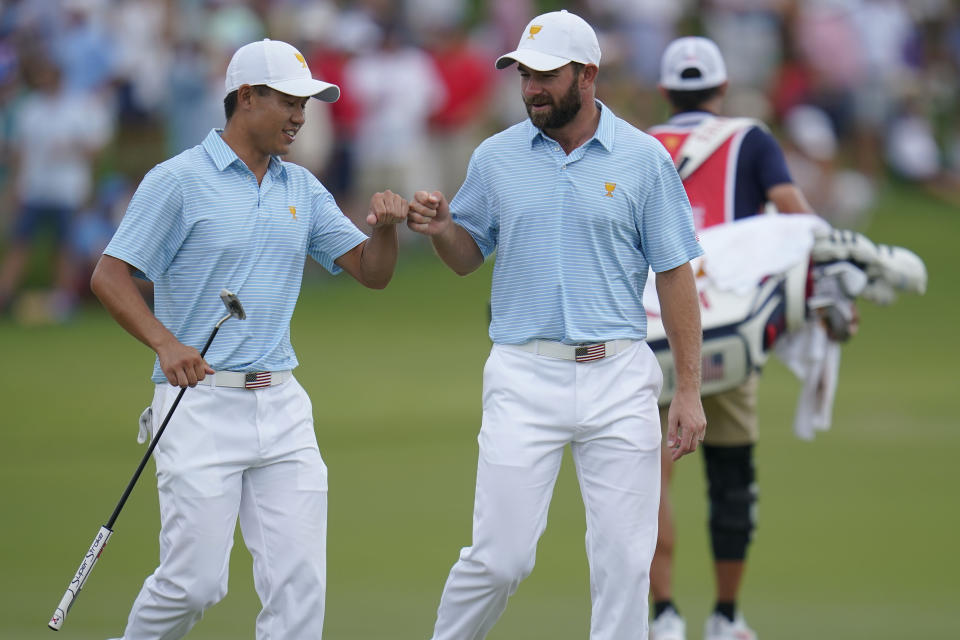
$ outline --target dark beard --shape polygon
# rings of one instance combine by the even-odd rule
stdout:
[[[561,128],[573,120],[579,112],[582,106],[582,102],[578,86],[579,73],[573,79],[567,93],[557,101],[525,103],[526,110],[531,121],[536,127],[542,130],[553,130]],[[547,112],[534,114],[531,108],[533,104],[549,104],[553,107]]]

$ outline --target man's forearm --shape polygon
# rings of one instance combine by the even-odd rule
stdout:
[[[443,233],[432,236],[432,242],[437,254],[446,265],[459,275],[467,275],[481,266],[484,260],[483,255],[473,238],[463,227],[451,221],[447,230]]]
[[[688,263],[674,269],[657,274],[656,285],[660,303],[663,323],[675,364],[678,392],[694,392],[699,395],[701,376],[701,351],[702,335],[699,303],[692,269]]]
[[[111,256],[103,255],[96,266],[91,278],[91,289],[111,315],[126,331],[156,352],[165,344],[176,340],[172,333],[162,324],[150,310],[134,282],[128,264]]]
[[[370,288],[379,289],[385,288],[392,278],[397,260],[398,252],[398,237],[396,225],[389,225],[381,227],[374,228],[371,237],[365,242],[361,256],[361,270],[364,284]]]

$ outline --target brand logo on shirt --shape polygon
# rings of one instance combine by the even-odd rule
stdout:
[[[673,153],[677,148],[680,141],[680,137],[675,135],[667,135],[662,138],[662,143],[669,153],[673,154]]]
[[[534,36],[540,32],[543,26],[540,25],[531,25],[529,31],[529,35],[527,39],[535,39]]]
[[[305,59],[302,54],[296,52],[295,56],[297,59],[301,64],[304,69],[308,69]]]
[[[616,186],[616,183],[605,182],[604,184],[606,192],[604,195],[611,198],[613,197]]]
[[[296,209],[294,206],[289,206],[289,210],[293,220],[297,220]]]

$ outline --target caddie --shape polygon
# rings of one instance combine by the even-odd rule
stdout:
[[[807,213],[812,211],[799,189],[793,184],[780,147],[763,124],[753,119],[719,116],[728,84],[724,60],[716,44],[705,37],[686,37],[673,41],[662,54],[660,89],[674,112],[668,122],[648,130],[670,152],[689,198],[697,230],[764,213],[769,202],[781,213]],[[705,626],[705,640],[754,640],[756,636],[736,607],[745,566],[746,553],[754,527],[754,510],[757,494],[753,456],[757,435],[757,374],[753,374],[738,388],[702,398],[709,427],[702,447],[709,491],[709,527],[716,582],[716,602]],[[651,589],[654,610],[650,636],[656,640],[686,640],[686,626],[672,597],[672,574],[675,534],[669,490],[673,464],[666,454],[662,458],[662,476],[658,540],[651,571]],[[667,429],[669,413],[661,407],[662,428]]]

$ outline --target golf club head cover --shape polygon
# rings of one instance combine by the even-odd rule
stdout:
[[[868,285],[863,293],[863,297],[878,304],[889,304],[896,299],[895,291],[904,291],[921,295],[925,293],[927,284],[927,272],[923,260],[915,253],[902,247],[881,244],[877,246],[877,259],[865,269],[869,279]]]

